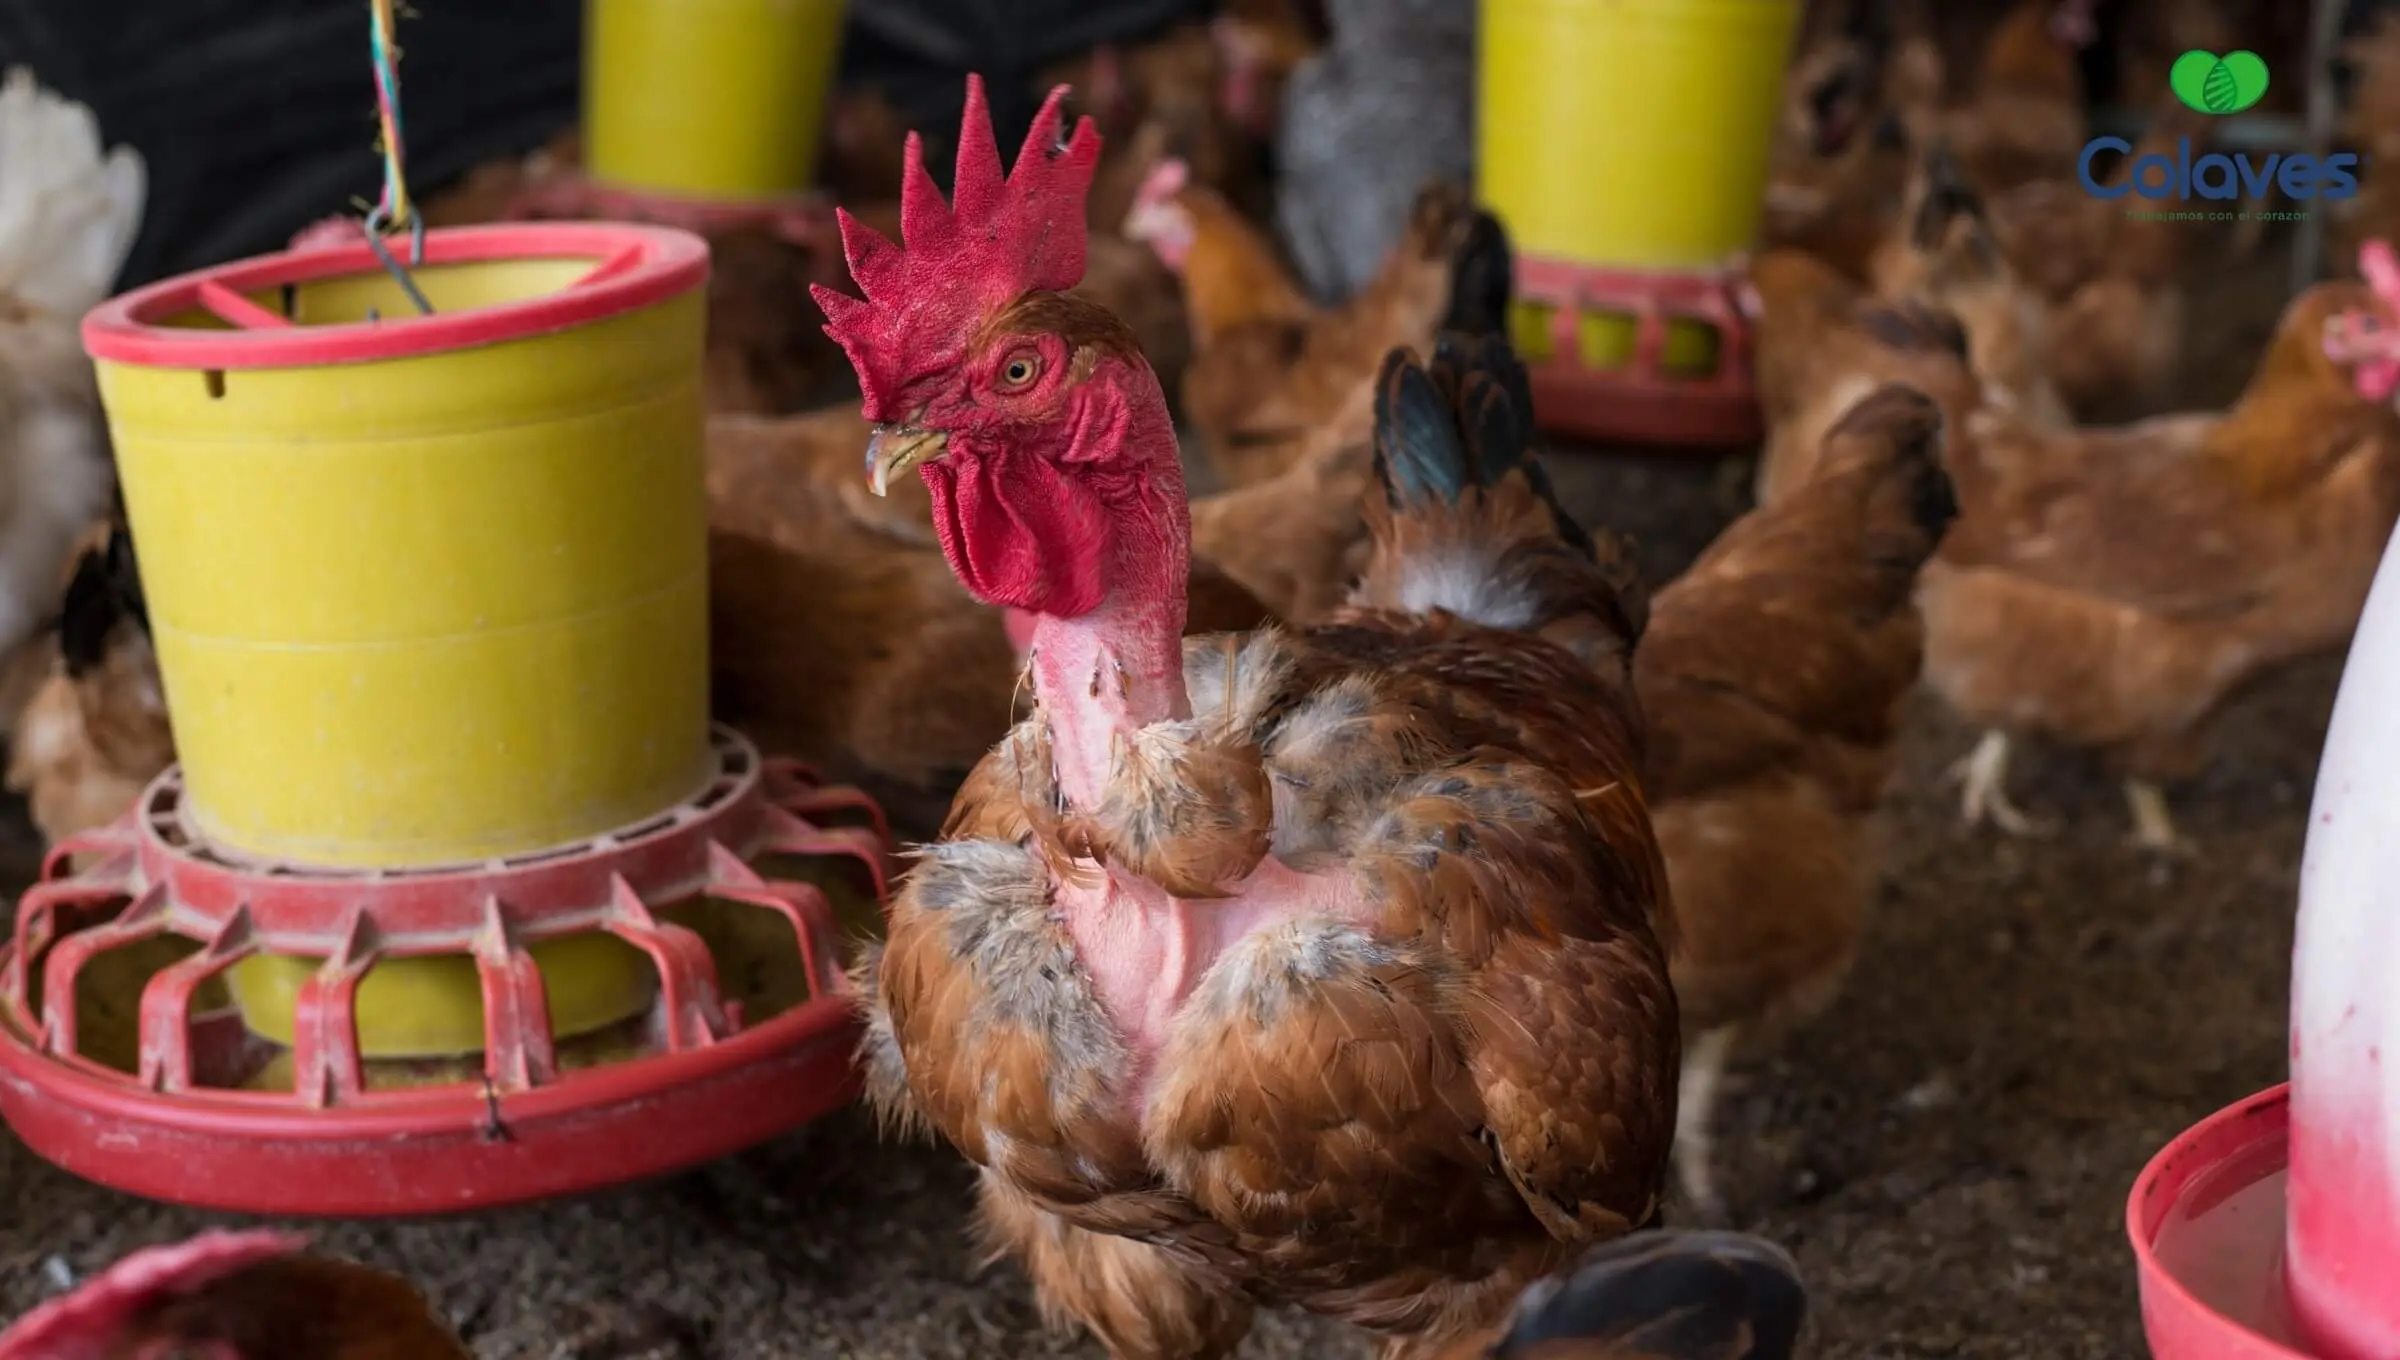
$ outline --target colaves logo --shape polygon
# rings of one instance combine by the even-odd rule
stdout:
[[[2349,199],[2359,192],[2357,155],[2345,152],[2323,158],[2272,153],[2261,162],[2246,154],[2211,153],[2194,159],[2189,138],[2180,140],[2174,158],[2155,153],[2138,158],[2122,183],[2102,184],[2091,171],[2095,158],[2105,152],[2131,154],[2132,145],[2121,137],[2101,137],[2087,144],[2078,160],[2077,176],[2087,193],[2110,200],[2131,192],[2151,201],[2164,199],[2228,201],[2240,198],[2263,199],[2275,188],[2291,199]],[[2181,55],[2170,70],[2169,86],[2181,101],[2197,112],[2219,116],[2239,113],[2256,105],[2269,88],[2269,71],[2257,53],[2241,50],[2222,55],[2194,49]]]

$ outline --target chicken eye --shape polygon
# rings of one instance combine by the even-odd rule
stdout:
[[[1039,356],[1031,351],[1021,351],[1010,356],[1001,369],[1001,380],[1003,387],[1012,390],[1021,389],[1031,384],[1039,375],[1041,368]]]

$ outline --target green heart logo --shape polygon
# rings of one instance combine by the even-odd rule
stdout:
[[[2204,50],[2190,50],[2181,55],[2171,67],[2169,81],[2172,91],[2192,110],[2213,115],[2237,114],[2259,103],[2269,87],[2269,72],[2263,60],[2254,52],[2240,49],[2220,57]]]

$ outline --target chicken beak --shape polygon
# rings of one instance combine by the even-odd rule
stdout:
[[[893,478],[924,463],[939,459],[946,451],[947,433],[906,425],[876,427],[866,449],[871,491],[879,497],[887,495],[887,488]]]

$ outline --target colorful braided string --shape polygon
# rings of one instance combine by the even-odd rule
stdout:
[[[393,39],[395,21],[394,0],[370,0],[372,12],[372,56],[380,129],[380,149],[384,163],[384,179],[381,198],[368,219],[369,231],[393,231],[409,226],[414,215],[405,180],[404,147],[396,66],[399,54]]]

